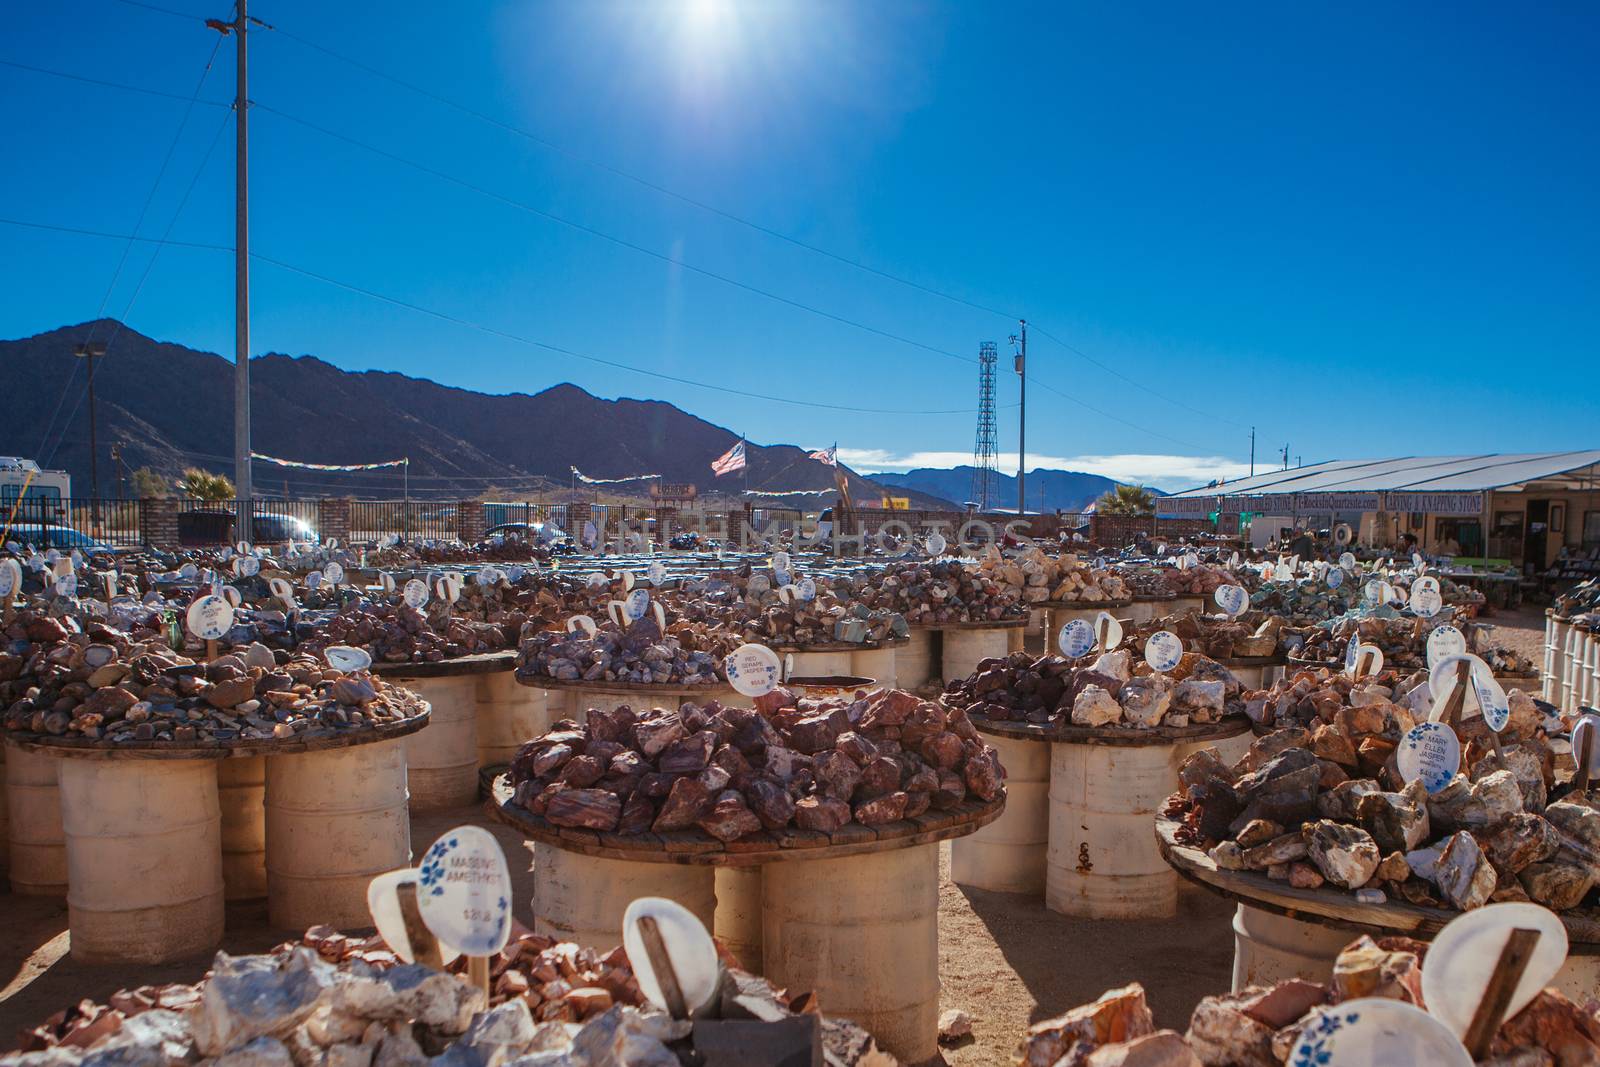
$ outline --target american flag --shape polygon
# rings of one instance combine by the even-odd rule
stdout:
[[[837,444],[827,449],[816,451],[808,454],[809,459],[815,460],[830,466],[837,466],[837,460],[836,456],[837,448]]]
[[[746,468],[745,442],[742,440],[710,464],[716,478],[717,477]]]

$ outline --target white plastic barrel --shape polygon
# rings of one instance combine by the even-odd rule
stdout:
[[[1125,609],[1132,624],[1139,627],[1155,618],[1158,606],[1164,607],[1169,606],[1170,602],[1164,601],[1159,602],[1152,600],[1135,599],[1132,604]]]
[[[1541,693],[1542,698],[1560,707],[1560,684],[1565,670],[1565,638],[1570,625],[1567,621],[1556,616],[1553,611],[1547,611],[1547,618]]]
[[[90,964],[170,962],[213,951],[220,945],[225,921],[217,767],[209,760],[108,760],[64,759],[59,771],[62,817],[67,849],[69,922],[72,958]]]
[[[57,776],[58,759],[7,746],[7,770],[5,787],[10,821],[9,850],[9,875],[12,891],[20,895],[64,897],[67,892],[68,870]]]
[[[1265,679],[1266,668],[1262,665],[1257,664],[1249,665],[1236,665],[1228,661],[1220,661],[1234,676],[1245,690],[1256,690],[1264,688],[1266,684]]]
[[[1009,631],[1004,629],[951,629],[943,631],[942,676],[946,681],[969,677],[982,659],[989,658],[1004,658],[1009,652]]]
[[[450,677],[397,679],[398,683],[416,692],[430,704],[432,711],[427,727],[405,738],[412,811],[428,811],[471,804],[479,795],[476,676],[461,675]]]
[[[864,649],[852,652],[850,656],[851,667],[848,673],[855,676],[874,679],[876,687],[897,688],[897,649],[893,647],[883,647],[875,649]]]
[[[1127,618],[1127,607],[1117,608],[1107,608],[1100,605],[1084,605],[1052,608],[1050,612],[1049,627],[1045,637],[1045,652],[1055,655],[1058,651],[1057,642],[1059,633],[1064,626],[1073,621],[1081,620],[1093,628],[1101,611],[1107,611],[1120,620]]]
[[[625,861],[593,857],[570,852],[535,841],[533,862],[534,894],[532,905],[535,932],[607,951],[621,942],[621,921],[628,904],[642,895],[667,897],[688,908],[710,931],[715,929],[716,901],[712,866]]]
[[[1176,786],[1179,750],[1177,745],[1117,746],[1057,743],[1052,745],[1049,836],[1045,894],[1047,908],[1077,918],[1108,919],[1170,918],[1176,915],[1177,877],[1160,855],[1152,829],[1156,812]]]
[[[1575,690],[1578,674],[1581,669],[1583,642],[1583,633],[1577,626],[1569,624],[1567,629],[1559,705],[1562,711],[1571,714],[1575,712],[1576,705]]]
[[[938,844],[930,844],[832,859],[786,861],[767,865],[763,873],[763,945],[766,977],[779,987],[814,990],[828,1014],[844,1017],[864,1027],[885,1050],[905,1063],[922,1063],[936,1055],[939,1002],[938,909]]]
[[[480,767],[508,764],[525,742],[548,731],[551,722],[546,697],[549,691],[518,685],[511,671],[501,671],[476,676],[474,691],[476,702],[478,761]]]
[[[1294,978],[1326,984],[1331,978],[1333,962],[1342,949],[1361,935],[1350,930],[1301,921],[1240,903],[1232,921],[1235,943],[1232,989],[1236,992],[1248,986],[1269,986]]]
[[[761,904],[762,900],[762,866],[746,867],[715,867],[715,936],[738,961],[744,970],[757,974],[763,973]]]
[[[1000,817],[974,833],[951,841],[951,877],[955,883],[986,890],[1037,895],[1044,891],[1049,827],[1049,791],[1052,745],[985,734],[984,741],[996,749],[1005,772],[1006,806]]]
[[[216,764],[217,790],[221,816],[222,874],[228,901],[264,899],[267,894],[265,862],[265,812],[264,808],[266,757],[223,759]]]
[[[915,690],[927,684],[937,677],[934,659],[934,647],[937,632],[919,627],[912,627],[909,637],[909,643],[896,649],[895,668],[897,685],[901,688]]]
[[[788,674],[795,677],[843,677],[852,675],[852,651],[820,651],[778,652],[781,661],[786,662],[792,657],[792,669]]]
[[[268,760],[265,804],[269,917],[274,927],[298,931],[323,922],[340,929],[371,926],[366,900],[367,885],[374,875],[408,865],[411,857],[405,738],[316,752],[274,756]]]

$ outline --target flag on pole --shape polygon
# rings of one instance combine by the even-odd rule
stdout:
[[[808,454],[808,458],[830,466],[837,466],[837,446],[836,444],[829,448],[824,450],[819,450]]]
[[[716,478],[726,474],[738,471],[746,467],[745,442],[742,440],[710,464]]]

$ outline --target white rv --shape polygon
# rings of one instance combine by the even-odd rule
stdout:
[[[35,461],[18,457],[0,456],[0,520],[12,512],[20,498],[25,500],[17,518],[28,521],[54,523],[66,521],[66,510],[71,494],[70,476],[66,471],[41,469]]]

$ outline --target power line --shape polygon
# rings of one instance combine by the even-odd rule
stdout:
[[[1071,402],[1102,417],[1151,435],[1186,447],[1198,449],[1203,452],[1208,450],[1207,446],[1185,441],[1135,423],[1090,405],[1073,395],[1053,386],[1037,377],[1030,378],[1035,384],[1064,398]]]
[[[210,107],[231,108],[231,104],[227,102],[191,98],[182,94],[86,76],[0,58],[0,65],[33,73],[109,88],[180,101],[186,103],[196,103]]]
[[[1037,325],[1030,322],[1035,331],[1061,347],[1087,361],[1106,373],[1171,404],[1210,418],[1215,418],[1242,427],[1245,425],[1222,413],[1204,410],[1159,392],[1146,383],[1122,373],[1100,361],[1073,345],[1060,339]]]
[[[903,415],[940,415],[969,413],[968,409],[883,409],[830,404],[741,390],[646,369],[518,335],[368,289],[253,251],[250,258],[360,295],[520,344],[626,371],[693,387],[789,405],[866,414]],[[31,222],[0,217],[0,223],[87,236],[125,240],[129,235],[89,229]],[[227,246],[194,242],[169,242],[171,245],[232,252]]]
[[[204,17],[195,15],[145,2],[141,0],[115,0],[125,5],[171,16],[189,21],[197,21],[204,22]]]
[[[520,137],[578,163],[622,179],[705,212],[836,262],[939,298],[983,312],[1014,319],[1016,315],[961,297],[867,264],[802,240],[651,180],[578,153],[525,129],[403,79],[275,25],[271,29],[278,35],[502,130]]]
[[[257,101],[254,108],[277,116],[331,138],[351,145],[526,212],[627,249],[796,309],[900,343],[966,363],[975,362],[969,357],[850,319],[805,303],[687,262],[675,256],[655,250],[494,191],[428,165],[322,126]]]

